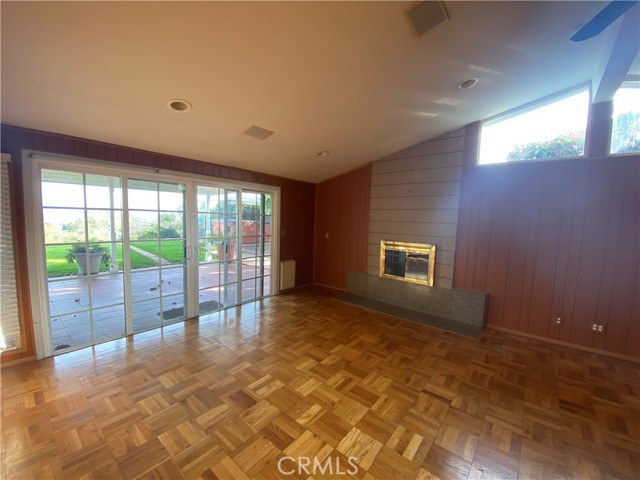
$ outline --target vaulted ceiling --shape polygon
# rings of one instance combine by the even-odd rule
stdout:
[[[422,141],[561,90],[591,81],[607,54],[615,28],[583,43],[571,43],[568,38],[603,7],[603,2],[444,2],[451,19],[419,38],[412,32],[404,14],[410,2],[2,2],[2,122],[244,168],[314,182],[323,180]],[[194,107],[189,113],[174,113],[167,108],[167,101],[177,98],[189,101]],[[266,140],[257,140],[242,133],[254,124],[276,132]],[[481,81],[471,90],[459,90],[457,84],[470,76]],[[331,151],[326,157],[316,155],[323,150]]]

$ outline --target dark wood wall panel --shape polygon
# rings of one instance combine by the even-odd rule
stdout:
[[[467,147],[465,151],[453,287],[489,292],[488,324],[624,355],[640,357],[638,302],[640,295],[640,157],[634,156],[565,160],[520,164],[475,166],[478,124],[467,127]],[[604,325],[604,334],[592,333],[592,323]],[[554,315],[562,315],[563,321],[559,327],[553,323]]]
[[[346,270],[367,272],[368,250],[369,210],[371,186],[371,163],[358,169],[318,184],[316,190],[315,249],[314,268],[314,282],[340,289],[346,289]],[[325,238],[328,232],[329,238]]]
[[[13,167],[12,171],[16,209],[15,221],[16,251],[16,265],[22,316],[27,329],[25,347],[21,352],[8,352],[2,355],[2,362],[10,362],[34,356],[35,352],[33,341],[33,325],[30,304],[28,276],[25,247],[26,243],[24,217],[24,195],[22,187],[22,150],[29,149],[55,154],[71,155],[92,159],[203,175],[231,180],[238,180],[281,187],[281,227],[280,260],[296,259],[296,286],[313,283],[313,271],[315,185],[262,173],[150,152],[52,133],[2,125],[2,152],[11,154]]]

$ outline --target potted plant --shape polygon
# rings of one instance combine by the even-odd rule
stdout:
[[[219,262],[227,261],[231,261],[235,259],[236,239],[235,237],[226,237],[219,233],[214,238],[214,243],[217,247],[218,259]]]
[[[101,266],[109,269],[111,257],[105,245],[93,243],[88,245],[88,256],[87,253],[87,246],[84,244],[73,245],[70,249],[67,250],[65,257],[69,263],[77,263],[79,275],[95,274],[99,272]],[[87,256],[89,260],[89,264],[87,267]]]

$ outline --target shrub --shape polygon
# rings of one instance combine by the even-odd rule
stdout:
[[[181,235],[175,227],[160,227],[159,231],[160,237],[164,239],[169,238],[181,238]]]
[[[516,146],[507,156],[507,161],[518,161],[527,160],[581,156],[584,152],[584,135],[571,133],[567,135],[560,135],[551,140],[542,142],[532,142],[528,144]]]

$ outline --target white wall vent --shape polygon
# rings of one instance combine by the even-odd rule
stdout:
[[[449,19],[448,14],[442,1],[420,1],[410,6],[405,12],[412,29],[417,36],[421,36],[432,29]]]
[[[253,125],[243,133],[249,136],[262,140],[264,140],[272,135],[274,132],[270,130],[257,126]]]
[[[285,260],[280,263],[280,290],[286,290],[295,287],[295,279],[296,261],[292,259],[290,260]]]

